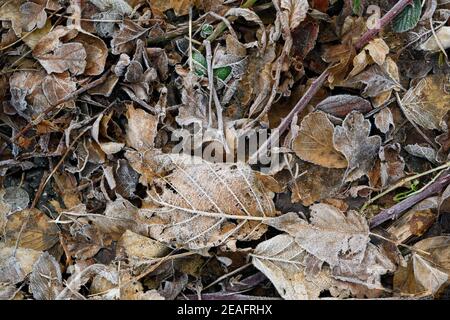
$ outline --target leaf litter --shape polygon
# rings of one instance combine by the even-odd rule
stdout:
[[[72,300],[244,299],[449,298],[450,266],[449,140],[450,72],[448,59],[450,5],[446,2],[422,7],[421,1],[400,0],[395,3],[348,1],[268,0],[225,1],[93,0],[88,1],[23,0],[0,3],[0,299]],[[387,14],[378,22],[373,4]]]

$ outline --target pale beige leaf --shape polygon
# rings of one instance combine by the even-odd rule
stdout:
[[[450,26],[442,26],[437,32],[436,30],[436,35],[433,35],[428,38],[424,43],[420,45],[420,49],[422,50],[434,52],[438,52],[444,49],[444,50],[450,48]]]
[[[376,126],[381,132],[386,134],[391,128],[395,128],[393,117],[391,112],[389,108],[386,107],[381,110],[375,115],[374,120]]]
[[[436,268],[429,262],[420,256],[415,254],[413,256],[414,274],[417,281],[426,289],[432,294],[436,293],[443,284],[447,282],[448,278],[448,273],[443,272]]]
[[[288,12],[288,16],[287,14],[289,25],[291,30],[295,29],[306,17],[309,7],[308,0],[281,0],[280,7]]]
[[[328,289],[332,285],[333,280],[322,275],[308,278],[305,274],[305,259],[307,252],[296,243],[294,237],[286,234],[281,234],[261,243],[256,247],[252,257],[252,261],[253,265],[267,276],[282,297],[288,300],[311,299],[317,299],[322,291]]]
[[[329,168],[347,168],[347,161],[343,155],[334,148],[333,143],[333,136],[334,126],[328,118],[326,114],[322,112],[315,112],[308,115],[302,120],[298,134],[293,143],[292,148],[300,159]]]
[[[36,250],[24,248],[17,248],[17,249],[13,246],[7,246],[2,242],[0,242],[0,282],[9,283],[14,284],[23,281],[28,274],[32,272],[32,269],[35,262],[38,259],[42,252]]]
[[[150,114],[146,112],[142,109],[135,109],[131,103],[127,110],[127,117],[128,121],[126,133],[126,137],[127,145],[137,150],[142,150],[144,151],[154,147],[154,140],[156,136],[158,120],[158,117]]]
[[[124,249],[128,257],[142,259],[142,260],[155,258],[162,257],[169,253],[170,251],[168,247],[159,242],[154,240],[135,233],[129,230],[127,230],[122,236],[119,240],[117,244]]]

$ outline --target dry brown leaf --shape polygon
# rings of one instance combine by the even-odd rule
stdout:
[[[394,274],[394,288],[404,294],[412,294],[416,295],[423,294],[435,294],[444,284],[448,283],[450,272],[450,237],[446,236],[440,236],[425,239],[416,243],[413,247],[419,251],[414,251],[406,269],[404,267]]]
[[[403,109],[408,119],[425,128],[430,129],[441,129],[441,121],[450,109],[450,95],[448,92],[448,87],[450,83],[447,75],[443,74],[439,74],[435,75],[430,75],[420,80],[416,86],[410,88],[404,96],[402,100]]]
[[[25,2],[24,0],[19,0],[15,1],[8,1],[4,3],[0,6],[0,21],[10,21],[13,29],[16,35],[16,36],[20,37],[22,32],[22,22],[20,8],[21,4]]]
[[[396,127],[395,126],[392,114],[389,108],[383,108],[381,111],[376,114],[374,118],[374,122],[376,126],[381,132],[386,134],[389,130],[391,130],[392,125],[392,129]]]
[[[260,218],[271,217],[276,215],[271,193],[267,186],[263,184],[249,167],[243,163],[229,164],[218,163],[213,165],[199,158],[180,154],[155,154],[148,152],[141,156],[134,152],[127,152],[126,156],[135,170],[141,174],[151,186],[147,199],[148,204],[138,212],[148,226],[150,236],[155,239],[164,243],[174,244],[192,249],[205,249],[225,243],[233,239],[244,240],[258,239],[268,228],[259,221],[251,221],[252,217]],[[247,215],[250,220],[245,219]]]
[[[26,248],[43,251],[49,249],[58,242],[58,234],[59,230],[56,224],[50,222],[50,219],[42,212],[36,209],[28,209],[15,213],[8,217],[8,221],[6,225],[5,242],[8,245],[15,246],[20,234],[20,240],[17,245],[22,248]]]
[[[121,237],[118,242],[117,245],[125,250],[128,257],[143,260],[161,257],[167,255],[170,251],[168,247],[159,242],[154,240],[135,233],[129,230],[127,230]]]
[[[362,71],[369,65],[373,63],[373,62],[379,65],[383,65],[386,57],[389,52],[389,48],[382,38],[377,38],[372,40],[363,48],[359,54],[354,57],[353,62],[353,68],[348,77],[352,77],[358,74]]]
[[[431,226],[436,221],[437,215],[435,211],[438,206],[438,197],[431,197],[422,201],[415,205],[398,219],[393,222],[387,229],[388,232],[393,235],[400,243],[404,243],[412,237],[415,236],[417,237],[423,235]]]
[[[343,155],[334,148],[333,143],[333,138],[334,126],[328,118],[326,114],[322,112],[315,112],[308,115],[302,120],[298,134],[294,141],[293,140],[292,148],[300,159],[311,162],[315,164],[329,168],[347,168],[347,162]]]
[[[308,0],[280,0],[280,8],[285,10],[285,14],[284,18],[287,22],[291,30],[295,29],[306,17],[309,7]]]
[[[86,58],[87,56],[86,51],[81,43],[61,43],[57,45],[57,47],[42,47],[48,37],[55,37],[51,32],[40,40],[33,51],[34,56],[41,64],[48,73],[61,73],[68,70],[75,75],[82,74],[86,67]]]
[[[379,153],[379,157],[381,161],[380,173],[381,183],[383,187],[390,185],[405,176],[405,171],[404,173],[405,165],[404,158],[400,156],[401,149],[400,144],[396,143],[397,144],[392,144],[386,145],[380,149]]]
[[[127,145],[139,151],[144,151],[150,149],[154,147],[154,142],[156,135],[157,131],[158,117],[150,114],[146,112],[142,109],[135,109],[131,103],[127,109],[127,116],[128,122],[126,132],[126,137]]]
[[[143,38],[149,29],[145,29],[138,24],[126,18],[120,26],[120,30],[115,33],[111,41],[112,53],[116,55],[122,53],[126,53],[130,54],[135,46],[134,41],[140,38]]]
[[[374,166],[381,143],[381,138],[378,136],[369,136],[371,127],[370,121],[364,119],[364,116],[358,112],[351,112],[345,119],[342,126],[337,126],[334,130],[333,141],[335,149],[344,154],[348,162],[348,165],[345,177],[345,181],[354,181],[367,174],[372,167]]]
[[[252,262],[254,266],[264,273],[274,285],[277,290],[282,297],[289,300],[310,299],[318,299],[321,292],[327,289],[333,297],[345,298],[351,295],[362,297],[367,296],[379,296],[379,290],[370,289],[362,284],[343,281],[336,279],[328,267],[322,267],[320,261],[309,254],[300,246],[293,236],[285,234],[281,234],[259,244],[252,255]],[[319,269],[313,270],[318,267]]]
[[[298,166],[299,173],[306,172],[296,179],[296,181],[290,184],[290,188],[292,191],[291,202],[300,202],[307,207],[317,201],[336,195],[341,188],[345,170],[341,169],[331,169],[307,163],[303,163]]]
[[[45,10],[47,0],[33,0],[25,3],[20,6],[20,10],[22,22],[22,25],[25,31],[30,31],[35,28],[35,27],[39,29],[43,28],[46,23],[47,18],[47,14]]]
[[[190,6],[197,7],[201,7],[203,1],[195,0],[149,0],[153,14],[162,15],[166,10],[173,9],[176,15],[180,16],[188,14]]]

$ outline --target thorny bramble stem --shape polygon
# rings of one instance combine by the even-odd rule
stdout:
[[[370,228],[372,229],[387,221],[391,219],[393,220],[397,218],[404,212],[419,202],[429,197],[442,191],[450,182],[450,173],[447,171],[433,183],[421,192],[408,198],[397,204],[388,209],[382,211],[377,215],[370,220]]]

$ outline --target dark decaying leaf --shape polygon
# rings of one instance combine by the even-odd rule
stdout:
[[[323,111],[337,117],[344,118],[348,114],[353,111],[357,111],[364,114],[373,109],[369,101],[358,96],[346,95],[333,95],[320,102],[316,107],[319,110]]]

